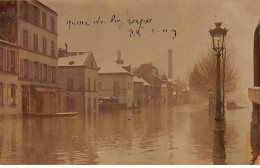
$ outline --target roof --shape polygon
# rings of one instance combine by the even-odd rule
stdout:
[[[90,52],[86,53],[83,53],[79,55],[72,56],[62,57],[58,59],[58,66],[72,66],[70,67],[79,66],[84,66],[86,62],[92,53]]]
[[[55,14],[57,16],[58,15],[57,12],[52,9],[41,2],[39,2],[43,0],[38,1],[40,0],[35,0],[36,2],[37,3],[42,6],[44,7]]]
[[[122,65],[112,62],[107,62],[105,63],[100,64],[100,66],[98,66],[102,69],[99,70],[99,74],[109,74],[118,73],[125,74],[134,75],[123,68],[122,69]]]
[[[152,86],[142,78],[140,78],[144,83],[145,86]]]
[[[139,79],[136,75],[135,77],[134,75],[133,82],[138,83],[144,83],[144,82],[140,77]]]

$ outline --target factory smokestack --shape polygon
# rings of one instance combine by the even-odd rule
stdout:
[[[172,51],[170,48],[168,51],[168,79],[172,79]]]

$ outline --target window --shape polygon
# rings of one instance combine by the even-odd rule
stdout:
[[[34,34],[34,50],[37,51],[38,51],[38,35],[36,34]]]
[[[45,30],[46,28],[46,13],[44,12],[42,12],[42,26]]]
[[[48,70],[47,75],[48,75],[47,78],[47,82],[51,82],[52,71],[51,73],[52,69],[51,66],[47,66],[47,72]]]
[[[114,88],[118,87],[118,81],[115,81],[114,84]]]
[[[3,83],[0,83],[0,106],[4,105],[3,104]]]
[[[101,81],[99,81],[98,84],[98,89],[101,90],[102,86],[101,85]]]
[[[51,41],[51,56],[55,57],[55,42],[53,41]]]
[[[4,70],[3,69],[3,48],[0,48],[0,71]]]
[[[45,37],[43,37],[43,54],[46,54],[47,52],[47,41]]]
[[[24,19],[24,20],[28,20],[28,3],[24,1],[19,1],[21,2],[20,5],[20,17]]]
[[[115,81],[114,84],[114,96],[119,96],[120,92],[118,81]]]
[[[38,79],[41,80],[42,80],[42,64],[38,63],[39,73],[39,75]]]
[[[88,78],[88,91],[91,91],[91,85],[90,78]]]
[[[73,111],[74,107],[74,99],[71,97],[67,97],[67,111]]]
[[[73,91],[73,79],[67,79],[67,90],[69,91]]]
[[[11,105],[15,105],[16,103],[15,104],[16,100],[16,85],[15,84],[11,84]]]
[[[14,73],[15,71],[15,51],[10,51],[11,55],[10,57],[10,61],[8,67],[9,72],[10,72]]]
[[[55,32],[55,21],[53,17],[51,17],[51,32]]]
[[[94,104],[93,107],[94,105],[94,110],[96,110],[96,106],[97,102],[96,104],[96,98],[92,99],[94,100]]]
[[[52,67],[52,78],[51,76],[53,84],[55,81],[56,83],[56,79],[57,69],[55,67]]]
[[[25,59],[24,62],[24,78],[27,79],[29,78],[29,61]]]
[[[35,74],[34,79],[37,80],[39,79],[39,69],[38,62],[34,62]]]
[[[43,73],[43,81],[47,81],[47,65],[45,64],[44,63],[42,68],[44,69],[42,69]]]
[[[38,8],[35,6],[33,8],[34,15],[33,13],[34,18],[33,16],[33,22],[35,25],[39,25],[40,16],[40,12]]]
[[[91,61],[91,67],[93,67],[93,61]]]
[[[28,48],[28,31],[27,30],[23,30],[23,47]]]

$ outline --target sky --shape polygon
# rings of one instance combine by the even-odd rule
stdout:
[[[117,51],[120,50],[125,63],[137,67],[141,64],[150,62],[157,66],[161,74],[167,73],[168,67],[168,50],[173,49],[173,77],[187,78],[187,73],[193,68],[195,62],[199,60],[207,51],[211,46],[211,38],[208,31],[216,26],[213,24],[217,21],[222,23],[222,27],[226,27],[229,31],[227,36],[228,42],[233,51],[235,64],[238,68],[240,76],[239,87],[246,88],[253,86],[253,41],[255,29],[260,20],[260,0],[159,0],[61,0],[39,0],[58,13],[58,47],[65,48],[65,41],[68,45],[68,51],[89,51],[93,53],[98,65],[110,61],[115,61],[117,56]],[[127,21],[129,19],[152,19],[150,23],[142,24],[141,33],[141,38],[137,35],[130,37],[129,29],[138,30],[138,25],[134,23],[130,26]],[[81,21],[88,22],[88,26],[84,25],[68,26],[68,21],[76,22]],[[110,23],[111,18],[114,15],[122,21],[118,23]],[[99,17],[107,23],[104,24],[93,24]],[[170,30],[176,30],[176,37],[173,39],[175,33]],[[166,29],[167,33],[161,30]]]

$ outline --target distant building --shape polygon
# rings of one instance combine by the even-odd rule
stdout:
[[[145,104],[146,100],[145,100],[146,98],[144,86],[144,81],[140,78],[139,78],[136,76],[135,75],[133,79],[134,87],[134,106],[135,108],[139,108],[143,106]]]
[[[100,92],[99,93],[101,97],[114,97],[118,98],[119,103],[121,107],[127,108],[131,108],[133,104],[134,99],[133,90],[133,79],[134,75],[125,69],[119,64],[115,63],[111,62],[113,63],[105,63],[99,66],[102,67],[98,73],[99,75],[100,88]]]
[[[135,69],[134,73],[137,77],[141,77],[142,78],[146,81],[151,85],[151,98],[153,98],[159,96],[161,92],[161,79],[159,77],[159,73],[157,68],[150,63],[146,63],[148,64],[142,64],[137,68]]]
[[[0,1],[1,14],[0,21],[0,38],[4,40],[15,44],[19,46],[19,84],[21,88],[21,93],[17,93],[17,95],[21,95],[22,113],[25,114],[56,114],[59,110],[58,101],[57,74],[57,19],[57,13],[40,2],[36,0],[14,0],[10,1]]]
[[[90,52],[66,52],[66,56],[58,58],[58,81],[60,89],[61,100],[60,101],[60,106],[61,112],[74,112],[74,111],[82,113],[87,112],[99,112],[99,104],[98,89],[102,86],[98,82],[98,71],[99,69],[94,58],[93,54]]]
[[[21,86],[18,81],[19,65],[19,61],[18,46],[15,44],[10,43],[2,40],[0,40],[0,114],[21,114],[22,111]]]

